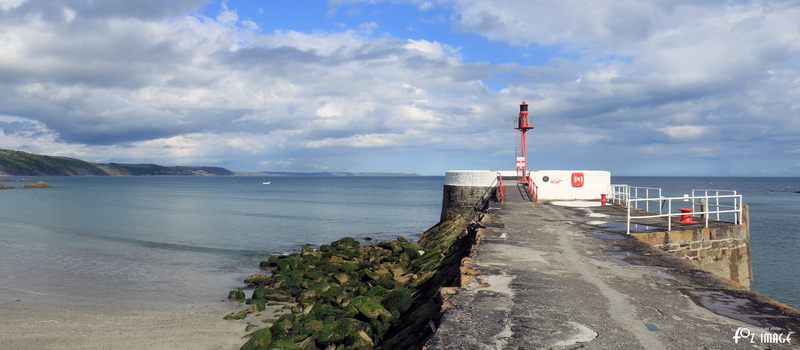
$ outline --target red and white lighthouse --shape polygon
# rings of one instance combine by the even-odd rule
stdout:
[[[526,135],[527,131],[535,127],[528,122],[528,105],[524,100],[520,105],[518,120],[515,130],[519,130],[516,154],[516,169],[519,180],[520,183],[527,184],[528,180],[526,169],[527,152]]]

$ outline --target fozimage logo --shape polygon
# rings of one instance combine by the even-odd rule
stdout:
[[[738,344],[740,340],[754,344],[757,342],[761,344],[791,344],[791,336],[795,333],[793,332],[784,333],[762,332],[757,334],[749,329],[744,327],[740,327],[736,329],[733,338],[734,342]]]

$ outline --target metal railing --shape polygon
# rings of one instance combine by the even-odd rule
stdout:
[[[499,201],[500,203],[504,203],[505,199],[504,187],[501,173],[498,172],[497,175],[497,181],[496,179],[497,184]]]
[[[702,216],[704,220],[704,226],[708,229],[711,215],[716,214],[719,222],[720,214],[733,213],[733,223],[737,225],[741,225],[742,205],[742,196],[737,194],[725,195],[710,195],[706,192],[702,195],[685,195],[681,197],[634,198],[629,198],[627,208],[627,233],[630,234],[631,219],[641,219],[667,217],[667,230],[672,230],[672,216],[698,215]],[[657,201],[668,204],[666,213],[652,214],[645,212],[645,215],[631,215],[631,203],[643,202],[644,201]],[[707,205],[699,211],[694,211],[687,213],[682,212],[674,213],[673,201],[690,202],[693,204],[697,201],[704,203],[710,203],[714,202],[715,209],[711,210],[711,205]]]
[[[719,202],[719,194],[728,195],[737,195],[737,191],[733,190],[707,189],[691,189],[691,197],[695,197],[698,196],[702,198],[707,197],[713,193],[713,195],[709,198],[714,199],[714,203],[702,200],[697,201],[692,199],[692,211],[694,212],[698,207],[702,209],[706,206],[714,206],[717,210],[721,207],[725,207],[730,208],[730,206],[722,205]],[[717,213],[717,220],[720,220],[720,213]]]
[[[633,199],[644,199],[645,206],[646,207],[642,208],[649,212],[651,199],[658,198],[662,198],[662,189],[653,187],[642,187],[634,186],[629,188],[628,192],[633,194],[630,198]],[[658,205],[659,214],[661,214],[663,210],[663,202],[659,202]],[[637,205],[642,201],[633,201],[634,207],[637,209],[642,209]],[[656,194],[657,192],[657,197],[651,197],[651,193]],[[644,196],[640,198],[640,194]]]
[[[533,181],[529,174],[528,173],[527,180],[529,193],[531,200],[535,203],[539,203],[538,198],[538,187]]]
[[[627,201],[629,197],[629,192],[630,186],[626,184],[611,184],[609,190],[609,195],[610,195],[609,199],[611,203],[619,204],[623,204],[624,202],[627,207]]]
[[[645,209],[646,211],[650,211],[650,199],[659,198],[663,197],[661,188],[651,187],[632,186],[625,184],[611,184],[609,190],[610,197],[609,199],[612,203],[623,204],[628,207],[631,203],[630,199],[647,199],[644,203],[644,208],[638,208],[638,202],[633,202],[635,209]],[[661,213],[663,205],[660,202],[658,206],[659,213]]]
[[[612,204],[624,205],[627,209],[627,233],[630,233],[631,219],[641,219],[667,217],[667,227],[668,231],[672,229],[672,216],[700,215],[704,221],[705,228],[707,228],[711,217],[715,215],[716,221],[727,222],[722,219],[731,219],[734,224],[740,225],[742,212],[742,197],[734,190],[710,189],[691,189],[691,195],[687,194],[680,197],[664,197],[662,189],[653,187],[641,187],[624,184],[612,184],[609,189],[609,199]],[[678,204],[672,203],[675,201],[689,202],[685,205],[691,204],[691,208],[683,209],[688,212],[672,212]],[[658,214],[649,212],[653,204],[658,208]],[[637,210],[644,210],[644,215],[631,215]]]

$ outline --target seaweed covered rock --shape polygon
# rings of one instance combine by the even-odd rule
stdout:
[[[251,297],[245,301],[258,311],[277,302],[288,303],[283,307],[291,312],[279,316],[267,330],[255,331],[243,349],[328,349],[419,348],[419,340],[430,333],[429,323],[438,317],[440,303],[437,299],[439,288],[456,280],[460,260],[464,253],[463,246],[470,243],[465,235],[468,216],[464,214],[449,221],[438,224],[425,233],[419,244],[402,238],[364,246],[354,238],[346,237],[315,249],[304,245],[299,253],[271,256],[259,266],[272,270],[270,275],[256,274],[248,276],[244,282],[255,285]],[[239,289],[231,292],[231,300],[244,300],[244,293]],[[240,316],[232,313],[231,319]]]
[[[231,290],[228,295],[228,299],[232,300],[233,301],[237,301],[242,302],[240,301],[245,301],[246,297],[244,291],[240,288],[236,288],[238,289]]]
[[[241,348],[241,350],[254,350],[267,349],[270,344],[272,340],[271,332],[269,328],[265,328],[256,331],[250,334],[250,338]]]
[[[270,280],[270,276],[266,274],[260,273],[255,273],[257,274],[252,274],[248,276],[244,279],[244,283],[260,285],[268,283]]]

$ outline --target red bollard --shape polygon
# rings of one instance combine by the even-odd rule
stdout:
[[[679,209],[682,214],[680,219],[680,223],[687,224],[696,224],[697,222],[693,220],[692,215],[693,209],[691,208],[679,208]]]
[[[601,206],[606,206],[607,200],[607,194],[601,194]]]

